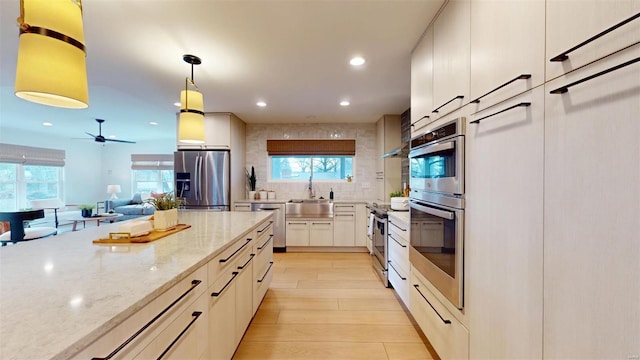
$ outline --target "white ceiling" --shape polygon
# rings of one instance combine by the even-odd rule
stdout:
[[[102,131],[105,136],[115,134],[117,138],[138,141],[175,137],[175,103],[190,71],[190,65],[182,60],[182,54],[195,54],[204,62],[194,68],[194,79],[204,97],[206,112],[233,112],[248,123],[281,123],[374,122],[383,114],[401,113],[410,106],[410,53],[444,0],[407,0],[299,1],[135,0],[83,0],[90,105],[88,109],[76,110],[54,108],[24,101],[13,94],[18,40],[18,28],[15,20],[19,13],[19,0],[0,0],[0,91],[0,141],[11,142],[2,138],[2,128],[16,128],[71,137],[83,137],[85,132],[98,133],[95,118],[107,119]],[[353,55],[362,55],[368,61],[360,68],[354,68],[347,63]],[[268,107],[260,108],[254,104],[260,100],[267,102]],[[338,106],[341,100],[351,101],[350,107]],[[42,127],[43,120],[54,123],[54,127]],[[159,122],[158,126],[149,126],[148,121]]]

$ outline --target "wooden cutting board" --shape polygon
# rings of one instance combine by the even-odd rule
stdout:
[[[104,238],[93,240],[93,244],[115,244],[138,243],[146,243],[157,240],[166,236],[171,235],[183,230],[187,229],[191,227],[191,225],[185,224],[178,224],[177,226],[171,229],[163,231],[156,230],[152,230],[149,234],[135,237],[131,237],[130,233],[124,232],[115,232],[109,233],[109,238]]]

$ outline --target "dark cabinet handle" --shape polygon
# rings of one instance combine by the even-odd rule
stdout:
[[[261,250],[266,247],[267,244],[272,240],[273,236],[273,235],[272,233],[264,244],[263,242],[263,245],[258,247],[257,250]]]
[[[103,358],[97,357],[92,358],[92,360],[108,360],[113,357],[130,343],[138,336],[161,317],[181,300],[203,281],[200,280],[192,280],[191,287],[158,314],[146,324],[135,333],[126,340],[107,356]]]
[[[263,282],[267,275],[270,271],[272,267],[274,262],[272,261],[271,261],[269,266],[267,270],[261,279],[257,280],[258,284],[259,283]]]
[[[428,119],[431,117],[427,115],[424,116],[417,120],[409,126],[413,127],[419,122],[423,120],[424,119]]]
[[[262,229],[257,231],[258,233],[262,233],[265,230],[272,225],[273,221],[270,221],[268,225],[267,225]],[[266,210],[279,210],[277,209],[263,209]]]
[[[244,244],[239,248],[231,254],[231,255],[224,259],[220,259],[219,262],[222,263],[226,262],[229,260],[245,247],[252,239],[251,238],[247,238],[245,244]]]
[[[391,221],[388,222],[400,230],[404,232],[408,231],[407,230],[403,228],[400,227]]]
[[[522,74],[507,82],[488,92],[474,100],[470,102],[473,103],[479,103],[481,98],[485,97],[490,94],[518,80],[523,80],[531,78],[531,74]]]
[[[333,215],[337,217],[343,216],[346,217],[354,217],[355,215],[351,213],[343,213],[345,214],[340,213],[337,213]]]
[[[169,345],[160,355],[157,359],[157,360],[161,360],[170,350],[175,344],[189,329],[198,319],[202,314],[202,312],[198,311],[194,311],[191,316],[194,318],[189,322],[189,323],[180,333]]]
[[[395,238],[390,235],[388,235],[388,237],[395,241],[397,244],[404,248],[408,247],[406,246],[408,245],[404,245],[397,240]]]
[[[237,272],[232,272],[232,276],[230,280],[217,292],[212,292],[211,295],[213,297],[217,297],[221,295],[224,291],[231,283],[239,273]]]
[[[391,263],[391,260],[388,261],[389,266],[393,269],[400,278],[402,280],[407,280],[407,278],[402,276],[395,268]]]
[[[602,71],[584,78],[582,79],[561,87],[550,91],[550,94],[562,94],[568,92],[568,89],[571,87],[590,80],[600,76],[614,71],[632,64],[638,62],[640,59],[640,57],[636,58],[608,69]]]
[[[581,47],[591,42],[624,25],[640,17],[640,12],[614,25],[599,33],[577,45],[550,59],[550,62],[561,62],[568,59],[568,54]]]
[[[419,289],[419,285],[417,284],[412,285],[414,286],[416,290],[421,296],[429,305],[443,322],[445,324],[451,324],[451,321],[449,320],[444,319],[439,313],[427,299],[422,293]]]
[[[250,258],[247,261],[247,262],[242,265],[237,267],[238,270],[243,270],[253,259],[256,254],[250,254]]]
[[[486,116],[475,120],[470,122],[470,124],[477,124],[481,121],[488,118],[499,114],[513,109],[519,107],[528,107],[532,104],[529,102],[522,102],[497,112]]]
[[[465,97],[462,95],[457,95],[452,99],[448,101],[432,111],[432,113],[438,113],[441,108],[452,102],[457,99],[462,99]]]

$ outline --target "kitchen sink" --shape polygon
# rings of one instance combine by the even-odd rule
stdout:
[[[319,218],[333,218],[333,203],[326,199],[293,199],[285,204],[285,210],[286,218],[310,218],[314,219]]]

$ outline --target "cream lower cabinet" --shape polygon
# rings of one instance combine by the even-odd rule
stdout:
[[[465,245],[469,260],[464,263],[469,269],[469,297],[465,296],[465,306],[469,313],[470,355],[471,359],[542,359],[543,265],[543,236],[544,112],[544,87],[538,87],[511,99],[494,105],[469,117],[470,122],[488,116],[479,122],[467,124],[466,142],[467,150],[466,172]],[[521,103],[531,104],[489,116]]]
[[[389,281],[407,308],[410,306],[410,273],[409,250],[410,243],[409,230],[409,224],[399,218],[393,216],[393,213],[389,213],[388,238],[388,271]]]
[[[334,221],[327,219],[317,219],[313,220],[290,220],[286,221],[286,230],[287,246],[318,246],[323,247],[334,246]]]
[[[356,204],[334,204],[333,238],[333,246],[356,246]]]
[[[235,269],[229,268],[227,273],[220,277],[216,283],[210,289],[210,296],[208,308],[209,314],[209,358],[215,360],[227,360],[231,359],[236,347],[236,339],[237,335],[236,330],[236,278],[238,274]]]
[[[426,284],[426,280],[416,271],[412,270],[411,275],[410,290],[410,310],[413,317],[440,357],[442,359],[469,359],[469,332],[448,310],[428,288]]]
[[[287,246],[309,246],[309,222],[302,220],[286,220],[286,236]]]

